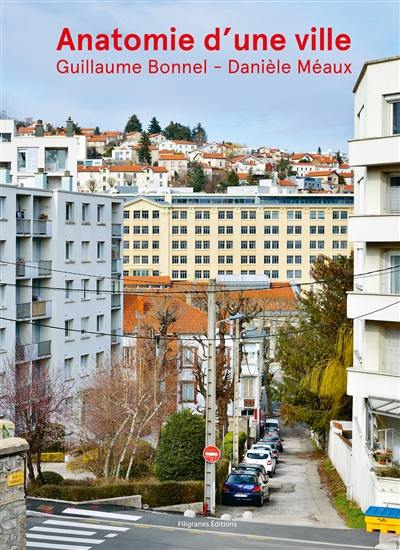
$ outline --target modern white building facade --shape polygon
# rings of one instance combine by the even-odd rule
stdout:
[[[0,187],[0,374],[14,361],[17,369],[30,365],[35,368],[46,368],[59,380],[69,382],[74,392],[84,387],[93,371],[119,355],[122,345],[120,334],[122,325],[121,272],[122,200],[111,196],[71,192],[72,176],[63,176],[60,188],[55,190],[49,189],[46,173],[36,173],[37,188],[13,185],[13,179]]]
[[[369,505],[400,506],[400,479],[379,478],[379,459],[383,452],[387,462],[400,463],[400,457],[400,83],[400,56],[365,63],[355,87],[355,138],[349,142],[350,165],[354,168],[355,194],[355,212],[349,221],[349,240],[353,242],[355,258],[355,275],[373,271],[373,276],[355,278],[353,291],[348,294],[348,317],[354,320],[354,349],[353,366],[348,372],[348,394],[353,397],[353,410],[350,493],[364,511]]]

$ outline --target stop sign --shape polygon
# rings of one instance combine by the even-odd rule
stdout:
[[[209,445],[203,449],[203,457],[206,462],[213,463],[217,462],[220,458],[221,457],[221,453],[219,449],[215,446],[213,445]]]

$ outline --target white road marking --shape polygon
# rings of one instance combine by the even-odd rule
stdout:
[[[75,537],[60,536],[39,534],[32,533],[28,532],[26,536],[29,539],[40,539],[52,541],[70,542],[85,543],[90,542],[90,544],[100,544],[106,541],[103,539],[92,539],[88,540],[87,538]]]
[[[91,517],[95,517],[107,519],[117,519],[127,521],[135,521],[140,520],[142,516],[131,515],[129,514],[124,514],[108,512],[104,512],[95,510],[91,510],[74,508],[67,508],[61,513],[65,514],[76,515],[82,515]]]
[[[113,538],[117,536],[119,536],[115,533],[109,533],[111,534],[106,534],[105,537],[109,538]]]
[[[62,544],[53,544],[41,542],[27,541],[26,545],[27,547],[43,549],[66,550],[90,550],[91,546],[81,546]]]
[[[42,531],[63,534],[68,534],[79,535],[92,536],[96,534],[96,531],[86,531],[74,529],[64,529],[47,527],[39,526],[35,526],[29,529],[29,531]]]
[[[120,527],[114,526],[89,523],[78,522],[65,520],[61,520],[63,521],[50,519],[43,522],[45,524],[57,525],[64,526],[84,528],[109,531],[113,531],[124,532],[130,529],[127,527]]]

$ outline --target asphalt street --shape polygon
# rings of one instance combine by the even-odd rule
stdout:
[[[230,521],[225,522],[217,518],[186,518],[181,515],[99,505],[73,507],[65,504],[58,503],[56,513],[32,517],[29,513],[27,529],[27,548],[62,550],[91,550],[101,546],[102,550],[131,549],[145,550],[170,549],[202,549],[206,548],[231,549],[292,549],[307,550],[369,549],[374,548],[378,543],[378,536],[369,534],[359,530],[314,528],[310,527],[269,525],[258,522]]]

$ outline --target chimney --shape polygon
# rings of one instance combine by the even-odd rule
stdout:
[[[66,191],[73,191],[72,185],[73,179],[69,171],[65,171],[62,177],[61,178],[61,189],[65,190]]]
[[[35,137],[43,137],[44,135],[44,130],[43,121],[40,119],[38,119],[35,128]]]
[[[36,174],[35,175],[35,187],[39,189],[47,189],[47,173],[43,171],[45,170],[42,168],[38,168],[38,170]]]
[[[66,122],[66,136],[69,137],[73,137],[74,135],[74,124],[70,116],[69,116]]]

